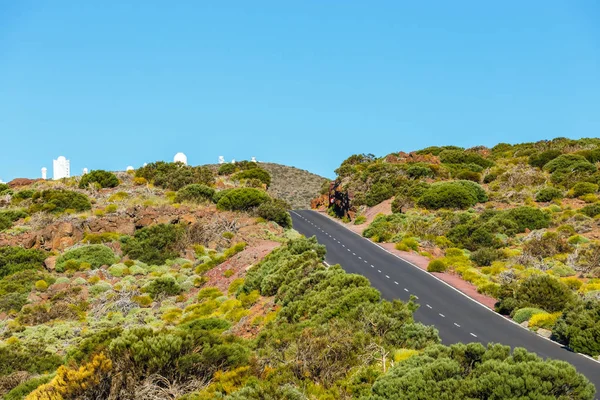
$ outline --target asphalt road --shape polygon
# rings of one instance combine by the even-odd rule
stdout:
[[[430,274],[391,254],[370,241],[350,231],[340,224],[317,212],[308,210],[291,211],[294,229],[308,237],[315,235],[319,243],[327,247],[326,263],[331,264],[340,264],[345,271],[362,275],[368,278],[373,286],[379,290],[384,298],[389,300],[396,299],[407,301],[411,295],[417,295],[420,306],[414,315],[415,319],[427,325],[434,325],[438,330],[443,343],[450,344],[461,342],[501,343],[513,347],[522,347],[542,357],[563,360],[573,364],[579,372],[583,373],[596,387],[600,389],[600,364],[586,357],[570,351],[559,345],[521,327],[438,280]]]

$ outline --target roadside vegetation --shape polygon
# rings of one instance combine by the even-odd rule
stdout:
[[[364,215],[373,207],[390,210],[370,219],[362,234],[373,241],[395,243],[398,250],[415,251],[430,259],[428,271],[453,273],[476,286],[479,292],[497,299],[496,310],[514,318],[518,322],[575,350],[596,357],[600,356],[600,263],[600,205],[598,189],[600,182],[600,139],[558,139],[513,145],[501,143],[491,148],[479,147],[465,149],[453,146],[430,147],[410,153],[393,153],[381,158],[368,154],[350,156],[337,170],[336,192],[324,191],[320,199],[313,201],[315,205],[330,204],[324,199],[350,197],[350,202],[335,201],[329,208],[330,215],[358,224],[366,222]]]

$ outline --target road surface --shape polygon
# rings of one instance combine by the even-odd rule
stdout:
[[[390,300],[398,298],[407,302],[411,294],[417,296],[420,306],[415,315],[415,319],[427,325],[433,325],[439,330],[439,334],[444,344],[479,342],[486,344],[491,342],[500,343],[513,347],[523,347],[545,358],[564,360],[574,365],[578,371],[584,374],[600,390],[600,364],[586,357],[570,351],[559,345],[521,327],[440,281],[425,271],[389,253],[370,241],[352,232],[340,224],[317,212],[308,210],[291,211],[294,229],[307,236],[316,236],[319,243],[326,245],[327,253],[325,261],[329,264],[340,264],[345,271],[362,275],[368,278],[373,286],[379,290],[384,298]]]

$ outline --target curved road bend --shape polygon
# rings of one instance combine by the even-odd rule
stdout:
[[[564,360],[572,364],[592,382],[600,390],[600,364],[535,334],[481,305],[433,277],[428,273],[389,253],[370,241],[357,235],[346,228],[315,211],[305,210],[291,211],[294,229],[308,237],[315,235],[319,243],[323,244],[327,247],[326,263],[331,264],[340,264],[345,271],[362,275],[368,278],[373,286],[381,292],[383,297],[389,300],[398,298],[407,302],[411,294],[417,296],[420,306],[415,315],[415,319],[427,325],[435,325],[444,344],[465,343],[476,341],[486,344],[490,342],[501,343],[513,347],[523,347],[545,358]]]

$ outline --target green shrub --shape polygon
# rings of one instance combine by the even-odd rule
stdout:
[[[213,185],[215,180],[213,172],[207,167],[195,167],[184,165],[180,163],[170,163],[159,161],[148,164],[136,170],[135,175],[138,178],[143,178],[159,187],[170,190],[178,190],[187,185],[196,183],[209,186]]]
[[[376,205],[387,199],[391,198],[394,194],[394,190],[391,184],[383,183],[377,183],[372,186],[366,194],[366,202],[367,206],[371,207]]]
[[[182,290],[179,285],[173,277],[161,277],[151,281],[151,282],[143,287],[143,291],[148,294],[154,299],[155,299],[161,296],[174,296],[179,294]]]
[[[519,309],[514,313],[513,318],[513,320],[518,323],[520,324],[524,322],[529,320],[533,315],[540,313],[545,313],[545,311],[538,308],[527,307]]]
[[[79,212],[89,210],[91,209],[91,204],[88,198],[82,194],[77,192],[61,189],[52,189],[34,193],[32,199],[32,204],[29,210],[30,213],[33,213],[43,211],[54,213],[60,213],[69,210],[74,210]]]
[[[483,168],[488,168],[493,166],[493,162],[482,157],[479,154],[462,150],[443,150],[439,155],[440,159],[442,163],[451,164],[475,164]]]
[[[471,253],[470,258],[475,263],[479,266],[489,266],[500,257],[498,250],[491,248],[487,247],[483,247]]]
[[[268,187],[271,183],[271,175],[265,170],[261,168],[254,168],[252,169],[244,170],[234,175],[234,180],[240,180],[244,179],[248,180],[257,179]]]
[[[503,214],[517,224],[518,232],[525,232],[526,229],[533,230],[547,228],[549,225],[551,220],[550,215],[537,208],[523,206],[508,210]]]
[[[449,347],[433,346],[419,354],[397,364],[376,380],[367,399],[372,400],[429,399],[567,399],[590,400],[594,398],[594,386],[570,364],[556,360],[545,360],[533,353],[529,353],[523,348],[515,348],[511,356],[511,347],[498,344],[490,344],[486,347],[479,343],[456,344]]]
[[[480,173],[468,170],[463,170],[456,174],[456,178],[462,180],[466,180],[478,183],[481,181],[481,175]]]
[[[0,194],[4,194],[2,193],[11,189],[10,188],[7,184],[3,183],[0,183]]]
[[[434,176],[434,173],[429,166],[415,163],[408,166],[405,171],[408,176],[413,179],[427,178],[428,177],[430,178]]]
[[[215,190],[205,185],[199,184],[190,184],[180,189],[177,194],[174,201],[180,203],[186,201],[195,203],[210,202],[215,194]]]
[[[80,265],[83,263],[89,263],[92,269],[96,269],[104,265],[111,265],[118,260],[110,248],[99,244],[94,245],[88,245],[80,247],[67,251],[58,257],[56,264],[56,269],[58,272],[62,272],[68,267],[67,263],[71,262]]]
[[[246,211],[255,207],[257,207],[266,202],[270,201],[270,198],[267,193],[261,190],[253,188],[236,188],[228,191],[220,196],[217,205],[218,210]]]
[[[542,168],[549,162],[556,158],[562,154],[562,152],[558,150],[548,150],[541,153],[536,153],[529,156],[529,165],[540,168]]]
[[[218,175],[229,175],[233,174],[236,170],[236,169],[235,165],[229,163],[225,163],[220,166],[218,170]]]
[[[570,197],[579,197],[588,194],[592,194],[597,192],[599,187],[598,185],[593,183],[587,182],[578,182],[573,186],[569,192]]]
[[[99,244],[111,242],[118,241],[121,235],[115,232],[110,232],[96,233],[86,232],[82,241],[83,243],[92,244]]]
[[[544,165],[544,169],[551,173],[558,172],[590,171],[594,171],[596,170],[595,166],[588,161],[583,156],[572,154],[563,154],[553,159]]]
[[[590,217],[595,217],[600,214],[600,203],[595,203],[594,204],[586,205],[578,211]]]
[[[128,267],[124,264],[115,264],[108,268],[109,273],[115,277],[122,277],[131,273]]]
[[[419,246],[419,242],[416,239],[411,237],[406,237],[408,238],[403,238],[400,242],[396,243],[395,247],[397,250],[406,251],[418,251]]]
[[[54,371],[57,367],[63,363],[63,359],[58,355],[44,349],[42,344],[31,343],[27,345],[17,343],[0,346],[0,376],[5,376],[17,371],[27,371],[31,373],[44,373],[48,371]]]
[[[142,228],[136,231],[133,237],[128,237],[122,238],[122,247],[123,253],[133,259],[136,259],[151,265],[162,265],[167,260],[179,257],[179,244],[184,234],[184,227],[180,225],[164,224],[158,224]]]
[[[26,218],[28,215],[28,213],[21,209],[15,209],[13,210],[6,210],[0,211],[0,231],[10,228],[14,222],[22,218]]]
[[[42,385],[47,383],[55,376],[52,374],[49,375],[35,376],[21,383],[17,386],[8,392],[3,398],[5,400],[23,400],[26,396],[32,392],[37,388]]]
[[[596,300],[590,300],[583,302],[579,302],[576,307],[566,312],[559,318],[554,327],[553,332],[553,339],[569,347],[574,351],[579,352],[595,357],[600,356],[600,325],[599,321],[600,311],[600,301]]]
[[[285,205],[280,201],[274,201],[265,202],[259,205],[257,209],[257,214],[262,218],[275,222],[284,228],[292,228],[292,220],[290,215]]]
[[[423,194],[418,200],[418,204],[430,209],[453,208],[465,209],[483,201],[487,201],[487,197],[484,190],[476,183],[469,181],[453,181],[451,182],[440,182],[432,184]]]
[[[573,302],[574,296],[571,290],[563,283],[548,275],[544,274],[542,275],[533,275],[522,282],[517,288],[514,293],[514,298],[524,307],[538,307],[552,313],[565,309]]]
[[[545,187],[538,192],[535,197],[535,201],[538,202],[547,202],[551,201],[555,199],[559,199],[563,197],[563,195],[562,191],[556,188],[552,187]]]
[[[88,173],[82,176],[79,184],[79,188],[86,188],[92,183],[99,185],[102,188],[113,188],[119,185],[119,181],[115,174],[108,171],[102,170],[93,170]]]
[[[33,269],[41,269],[43,266],[43,262],[47,255],[45,252],[35,249],[25,249],[20,247],[6,246],[4,247],[0,247],[0,278],[22,271]]]
[[[428,272],[444,272],[448,269],[447,268],[446,264],[440,259],[436,259],[429,262],[427,269]]]
[[[356,217],[354,221],[354,225],[359,225],[364,224],[367,220],[367,219],[364,215],[360,215]]]

